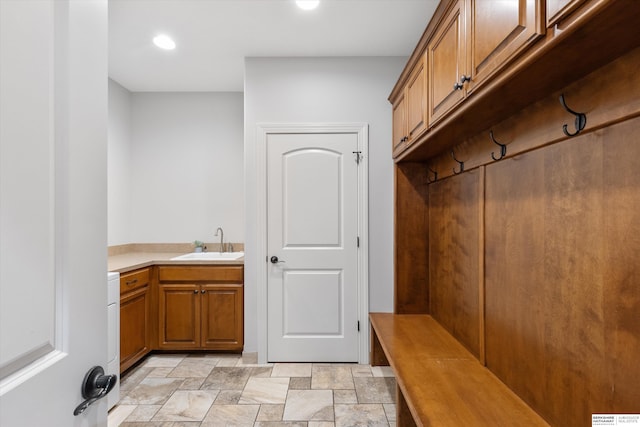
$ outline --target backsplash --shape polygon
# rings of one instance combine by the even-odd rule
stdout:
[[[151,253],[155,252],[162,253],[186,253],[195,251],[192,243],[129,243],[131,244],[116,245],[108,247],[108,256],[114,256],[134,252],[146,252]],[[219,251],[220,245],[219,243],[205,243],[206,251],[211,252]],[[240,243],[230,242],[233,247],[233,251],[238,252],[244,251],[244,243]],[[228,245],[226,241],[224,245]]]

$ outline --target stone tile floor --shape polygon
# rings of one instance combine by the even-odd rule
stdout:
[[[390,368],[353,364],[281,363],[265,365],[246,365],[239,355],[208,354],[204,355],[172,355],[151,355],[141,364],[123,376],[121,380],[121,401],[109,413],[108,427],[208,427],[215,426],[298,427],[395,426],[395,379]]]

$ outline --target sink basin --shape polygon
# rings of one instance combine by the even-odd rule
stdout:
[[[226,252],[222,253],[218,252],[203,252],[195,253],[196,252],[182,255],[177,257],[171,258],[171,260],[236,260],[244,256],[244,252]]]

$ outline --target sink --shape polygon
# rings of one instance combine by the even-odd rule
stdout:
[[[244,256],[244,252],[222,252],[224,253],[216,252],[195,252],[182,255],[177,257],[171,258],[171,260],[236,260],[241,258]]]

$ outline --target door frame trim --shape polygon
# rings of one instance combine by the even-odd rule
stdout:
[[[256,258],[257,284],[257,315],[258,327],[257,331],[258,357],[258,364],[267,363],[268,330],[267,323],[267,289],[268,267],[266,262],[267,250],[267,158],[266,147],[268,134],[319,133],[357,133],[358,147],[361,157],[358,169],[358,233],[360,240],[357,271],[358,276],[357,291],[358,318],[360,325],[360,332],[358,336],[358,362],[362,364],[369,364],[369,335],[368,331],[369,295],[369,284],[368,277],[369,265],[368,212],[369,208],[368,199],[368,124],[361,122],[350,122],[346,123],[257,123],[257,169],[256,173],[257,203],[257,254]]]

